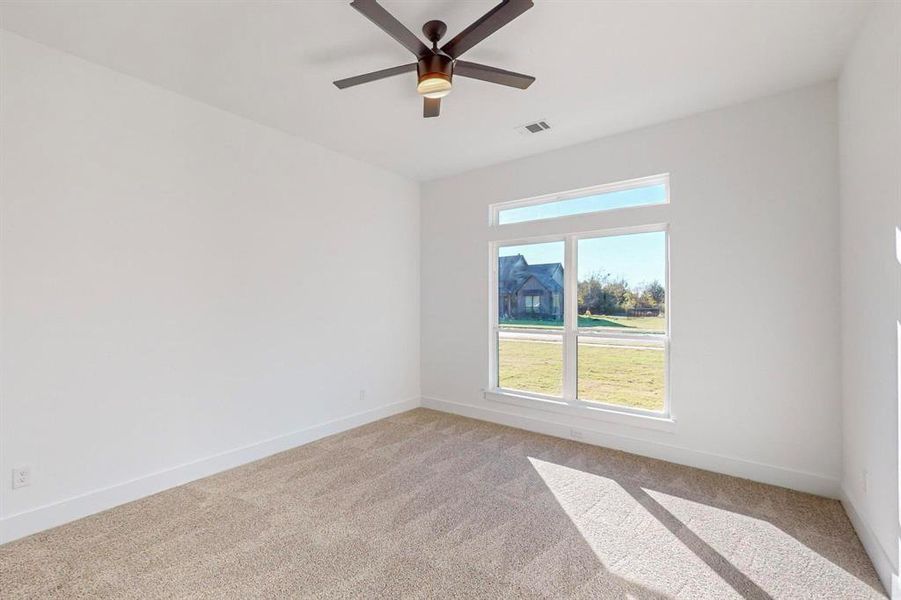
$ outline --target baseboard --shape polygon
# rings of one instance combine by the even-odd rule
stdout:
[[[705,452],[616,433],[591,431],[591,425],[587,424],[579,428],[583,435],[578,441],[611,448],[662,460],[797,490],[831,498],[839,499],[840,482],[837,478],[760,463],[730,456]],[[571,439],[571,425],[556,421],[550,414],[547,418],[537,418],[509,412],[500,408],[492,408],[428,397],[423,397],[422,406],[433,409],[563,438]]]
[[[344,431],[402,412],[418,407],[421,401],[418,398],[390,404],[312,426],[292,433],[272,438],[184,464],[70,498],[4,517],[0,522],[0,543],[5,543],[41,531],[208,476]]]
[[[889,593],[891,598],[901,600],[901,581],[898,574],[899,570],[898,566],[894,565],[890,555],[878,539],[866,521],[864,520],[847,490],[842,486],[840,491],[842,504],[877,572],[883,585]]]

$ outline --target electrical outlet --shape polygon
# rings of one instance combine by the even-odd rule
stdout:
[[[570,435],[571,439],[575,440],[580,441],[584,440],[584,435],[582,431],[575,429],[571,429],[570,431]]]
[[[868,494],[868,469],[861,469],[861,486],[863,494],[866,495]]]
[[[359,393],[359,398],[360,402],[365,402],[365,398],[366,392],[365,390],[360,390]]]
[[[15,489],[31,485],[31,466],[21,466],[23,467],[13,468],[12,488]]]

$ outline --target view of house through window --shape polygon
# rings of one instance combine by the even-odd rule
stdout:
[[[558,399],[574,404],[617,406],[631,411],[661,413],[666,411],[666,384],[668,340],[667,279],[667,234],[663,227],[650,226],[635,233],[606,233],[561,235],[560,240],[497,246],[496,286],[496,388]],[[657,181],[648,194],[665,187]],[[575,314],[565,319],[567,306]]]
[[[562,344],[564,276],[564,242],[555,242],[503,247],[499,248],[497,273],[498,295],[498,385],[503,388],[552,396],[562,396],[563,353]]]

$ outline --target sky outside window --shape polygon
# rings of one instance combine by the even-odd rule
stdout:
[[[600,211],[639,206],[666,203],[666,188],[663,183],[649,186],[599,194],[540,204],[503,209],[498,212],[498,224],[502,225],[544,219],[582,214]]]

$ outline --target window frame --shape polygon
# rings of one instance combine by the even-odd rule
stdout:
[[[671,235],[669,223],[655,223],[645,225],[605,228],[559,234],[489,241],[489,339],[488,384],[484,394],[487,399],[529,408],[536,408],[567,414],[575,413],[597,419],[670,431],[675,423],[671,390],[671,354],[672,300],[670,276],[670,251]],[[664,265],[666,297],[665,314],[665,330],[661,333],[632,333],[617,331],[578,330],[578,242],[582,240],[662,231],[665,235],[664,252]],[[650,340],[660,341],[664,351],[664,406],[661,412],[607,403],[600,400],[591,401],[578,398],[578,340],[580,335],[646,342]],[[502,247],[549,242],[564,242],[564,285],[563,296],[564,320],[562,328],[541,330],[512,326],[501,326],[499,322],[498,303],[498,255]],[[562,339],[562,395],[558,397],[532,392],[499,387],[499,336],[502,331],[525,332]]]
[[[670,182],[668,174],[659,174],[650,176],[576,189],[558,193],[545,194],[524,199],[492,204],[489,210],[489,227],[509,227],[529,223],[541,223],[588,215],[604,214],[645,208],[666,206],[670,204]],[[665,193],[664,202],[596,210],[580,213],[520,221],[512,223],[500,224],[500,213],[505,210],[569,200],[652,186],[663,185]]]

